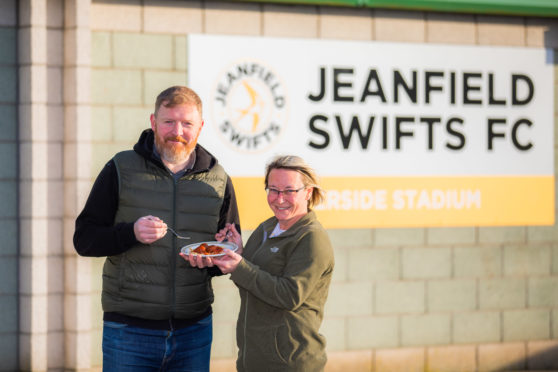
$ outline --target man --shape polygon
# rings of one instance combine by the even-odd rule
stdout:
[[[175,86],[162,91],[157,98],[154,112],[151,116],[151,129],[144,130],[133,150],[117,153],[104,167],[96,180],[83,210],[77,219],[74,240],[75,249],[82,256],[107,256],[103,270],[102,304],[104,313],[103,342],[103,367],[105,371],[208,371],[212,334],[212,309],[213,295],[210,277],[222,274],[216,267],[201,269],[192,267],[179,256],[180,248],[188,243],[215,240],[214,235],[228,223],[240,224],[232,182],[215,157],[197,143],[203,125],[201,100],[194,91],[186,87]],[[166,231],[169,226],[178,234],[188,236],[191,240],[181,240]]]

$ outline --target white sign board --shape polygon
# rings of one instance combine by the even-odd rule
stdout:
[[[188,39],[188,84],[202,96],[206,124],[199,142],[216,155],[234,181],[241,203],[261,194],[262,202],[240,207],[243,225],[253,226],[267,213],[262,181],[265,164],[276,154],[295,154],[304,158],[317,170],[328,193],[326,202],[318,208],[322,222],[329,227],[355,227],[550,224],[554,222],[553,71],[552,51],[538,48],[516,48],[345,41],[204,35],[190,35]],[[256,204],[262,211],[251,211]]]

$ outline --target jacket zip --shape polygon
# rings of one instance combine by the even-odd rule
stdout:
[[[173,236],[171,253],[171,312],[171,319],[174,318],[175,309],[176,305],[176,257],[177,255],[173,253],[176,252],[176,247],[177,239]],[[172,214],[173,218],[172,222],[172,226],[176,231],[176,199],[177,181],[171,176],[173,180],[173,201]]]
[[[243,333],[244,333],[243,337],[244,343],[242,359],[242,363],[244,367],[244,369],[247,369],[246,362],[246,352],[247,336],[246,338],[247,332],[246,326],[247,324],[247,319],[249,295],[248,291],[245,290],[246,299],[245,301],[244,320]],[[263,231],[263,238],[262,242],[260,246],[254,253],[251,258],[251,259],[253,263],[254,258],[261,249],[265,243],[267,239],[267,232],[264,228]]]
[[[243,333],[244,331],[243,340],[243,344],[244,342],[243,348],[242,363],[244,367],[245,371],[247,369],[246,362],[246,343],[247,345],[246,336],[247,332],[246,328],[247,320],[248,300],[249,300],[248,291],[244,291],[246,292],[246,296],[244,318],[244,322]]]

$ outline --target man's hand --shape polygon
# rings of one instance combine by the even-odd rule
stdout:
[[[200,268],[212,267],[214,266],[213,261],[211,257],[205,257],[204,255],[198,254],[194,254],[188,255],[184,253],[179,253],[179,255],[189,262],[192,267],[196,267],[202,269]]]
[[[140,242],[145,244],[149,244],[160,239],[166,234],[167,230],[167,225],[162,220],[157,217],[149,215],[139,218],[134,224],[134,232],[136,239]]]

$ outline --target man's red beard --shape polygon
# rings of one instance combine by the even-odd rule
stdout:
[[[155,132],[155,144],[158,151],[162,159],[170,163],[174,164],[178,164],[186,161],[191,153],[194,149],[196,144],[195,142],[188,142],[183,138],[179,136],[166,136],[163,141],[159,137]]]

